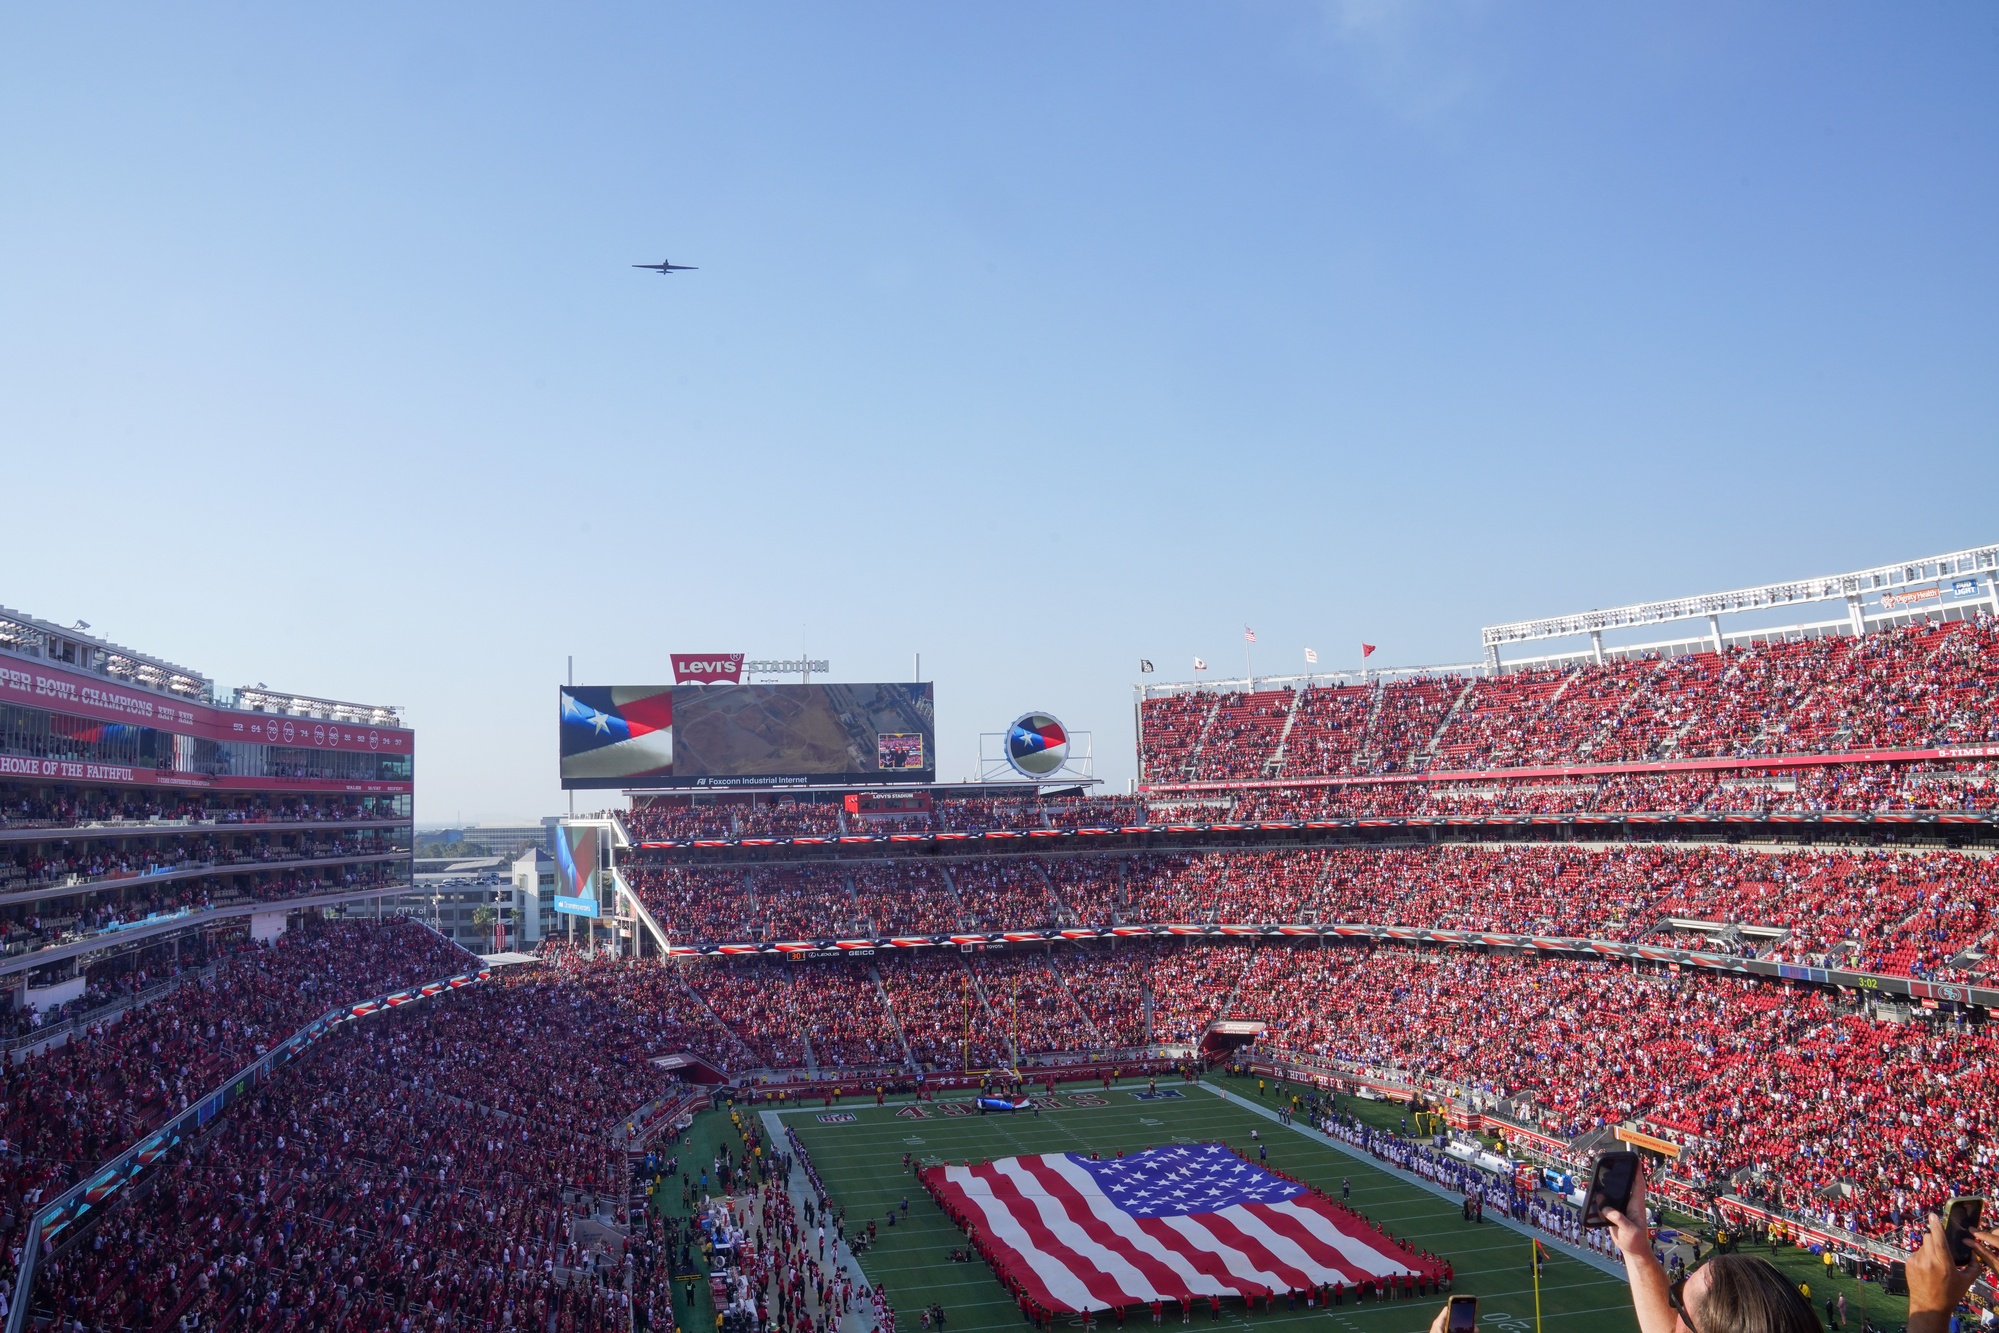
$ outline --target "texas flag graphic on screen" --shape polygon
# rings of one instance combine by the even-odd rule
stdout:
[[[564,785],[604,786],[630,780],[671,775],[672,769],[672,687],[596,687],[572,686],[561,688],[560,733],[561,774]]]

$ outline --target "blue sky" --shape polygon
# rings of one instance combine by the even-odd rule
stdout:
[[[1481,623],[1855,567],[1993,541],[1999,13],[1986,6],[1355,4],[12,7],[0,13],[0,405],[10,551],[0,601],[243,682],[404,705],[419,732],[419,819],[504,818],[556,811],[554,691],[568,654],[589,682],[663,681],[670,650],[825,655],[843,679],[907,678],[915,652],[938,689],[942,775],[968,772],[978,735],[1036,707],[1094,734],[1102,776],[1131,776],[1131,687],[1141,655],[1180,679],[1196,654],[1239,671],[1244,623],[1258,629],[1258,672],[1355,665],[1364,638],[1386,665],[1470,660]],[[664,280],[626,267],[666,256],[701,270]]]

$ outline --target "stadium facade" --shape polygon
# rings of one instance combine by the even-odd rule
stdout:
[[[677,790],[564,823],[550,864],[517,865],[513,889],[548,924],[532,958],[486,966],[415,919],[303,916],[267,950],[223,933],[308,903],[406,891],[411,747],[391,715],[255,690],[222,695],[197,674],[21,617],[4,668],[27,679],[5,817],[36,850],[13,899],[21,970],[112,975],[198,937],[214,984],[155,989],[118,1024],[82,1030],[58,1060],[32,1051],[36,1093],[6,1100],[0,1182],[25,1230],[8,1329],[62,1317],[109,1326],[386,1326],[447,1306],[476,1322],[602,1330],[673,1326],[673,1239],[635,1186],[646,1146],[670,1141],[722,1083],[751,1101],[923,1095],[904,1110],[815,1111],[823,1125],[881,1116],[948,1117],[1058,1089],[1071,1110],[1111,1105],[1087,1086],[1229,1065],[1303,1089],[1411,1103],[1462,1152],[1450,1178],[1566,1244],[1560,1189],[1600,1146],[1624,1142],[1651,1158],[1651,1193],[1702,1225],[1817,1246],[1846,1267],[1903,1256],[1943,1199],[1999,1192],[1998,1041],[1986,1035],[1999,982],[1999,622],[1991,588],[1999,547],[1858,575],[1529,624],[1467,667],[1155,689],[1142,695],[1141,789],[1113,797],[1029,782],[957,787],[776,783],[711,802]],[[240,1162],[272,1181],[222,1210],[178,1208]],[[912,754],[908,730],[860,727],[823,759]],[[584,697],[592,729],[664,730],[629,699]],[[337,830],[339,845],[283,843],[289,880],[263,880],[273,826],[284,838]],[[707,1123],[747,1153],[766,1121],[724,1110]],[[402,853],[401,882],[353,884],[385,851]],[[198,904],[152,899],[169,874],[205,886]],[[66,903],[61,920],[20,915],[32,902]],[[601,767],[618,740],[570,749]],[[286,1231],[293,1209],[328,1226]]]
[[[1031,784],[932,794],[919,810],[769,793],[759,803],[705,806],[645,801],[597,817],[621,949],[682,959],[675,984],[723,1029],[686,1052],[716,1075],[753,1083],[947,1079],[978,1069],[1246,1058],[1291,1077],[1435,1098],[1558,1157],[1609,1122],[1695,1155],[1707,1127],[1659,1106],[1573,1107],[1551,1092],[1505,1100],[1394,1059],[1365,1060],[1315,1016],[1346,970],[1400,972],[1398,990],[1458,957],[1529,993],[1565,968],[1621,968],[1689,987],[1809,987],[1830,1017],[1969,1034],[1999,1002],[1999,889],[1989,856],[1999,845],[1999,546],[1871,570],[1486,629],[1481,657],[1462,666],[1154,686],[1140,691],[1139,787],[1128,797],[1052,793]],[[1734,1184],[1703,1168],[1664,1185],[1691,1200]],[[1757,1162],[1734,1197],[1743,1209],[1770,1201],[1770,1179]],[[1852,1244],[1893,1232],[1887,1211],[1861,1212]]]
[[[14,1010],[76,1010],[114,995],[137,973],[167,971],[187,944],[242,931],[270,939],[301,911],[376,903],[410,885],[414,738],[394,708],[339,702],[255,686],[223,691],[197,670],[0,607],[0,927],[5,939],[0,974]],[[46,1024],[27,1030],[19,1040],[45,1040]]]

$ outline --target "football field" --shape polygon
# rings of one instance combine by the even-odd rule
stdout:
[[[961,1163],[1024,1154],[1066,1152],[1112,1154],[1177,1143],[1224,1142],[1254,1159],[1253,1129],[1268,1149],[1268,1165],[1339,1195],[1342,1177],[1351,1182],[1350,1206],[1396,1235],[1452,1261],[1456,1291],[1480,1297],[1480,1328],[1502,1333],[1526,1333],[1536,1325],[1529,1238],[1497,1222],[1466,1223],[1454,1201],[1264,1117],[1230,1095],[1175,1081],[1178,1098],[1141,1101],[1142,1084],[1058,1095],[1063,1105],[1034,1114],[946,1115],[947,1095],[920,1108],[864,1105],[786,1109],[781,1119],[795,1130],[837,1207],[846,1209],[848,1236],[875,1220],[878,1240],[859,1260],[870,1281],[886,1284],[903,1333],[917,1329],[920,1310],[934,1302],[944,1306],[947,1333],[982,1333],[1026,1327],[1014,1302],[982,1262],[952,1262],[947,1255],[964,1241],[902,1162],[907,1153],[917,1165],[946,1159]],[[1550,1329],[1636,1329],[1625,1284],[1579,1259],[1556,1252],[1545,1267],[1540,1290],[1541,1325]],[[1251,1315],[1225,1307],[1222,1322],[1244,1328],[1400,1333],[1428,1328],[1441,1296],[1319,1308]],[[1166,1316],[1169,1328],[1181,1324],[1176,1307]],[[1149,1322],[1142,1314],[1130,1324],[1134,1332]],[[1212,1322],[1202,1310],[1195,1324]]]

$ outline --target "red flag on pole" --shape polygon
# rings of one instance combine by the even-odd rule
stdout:
[[[1362,645],[1363,659],[1369,656],[1376,650],[1376,646],[1371,644],[1363,643]]]

